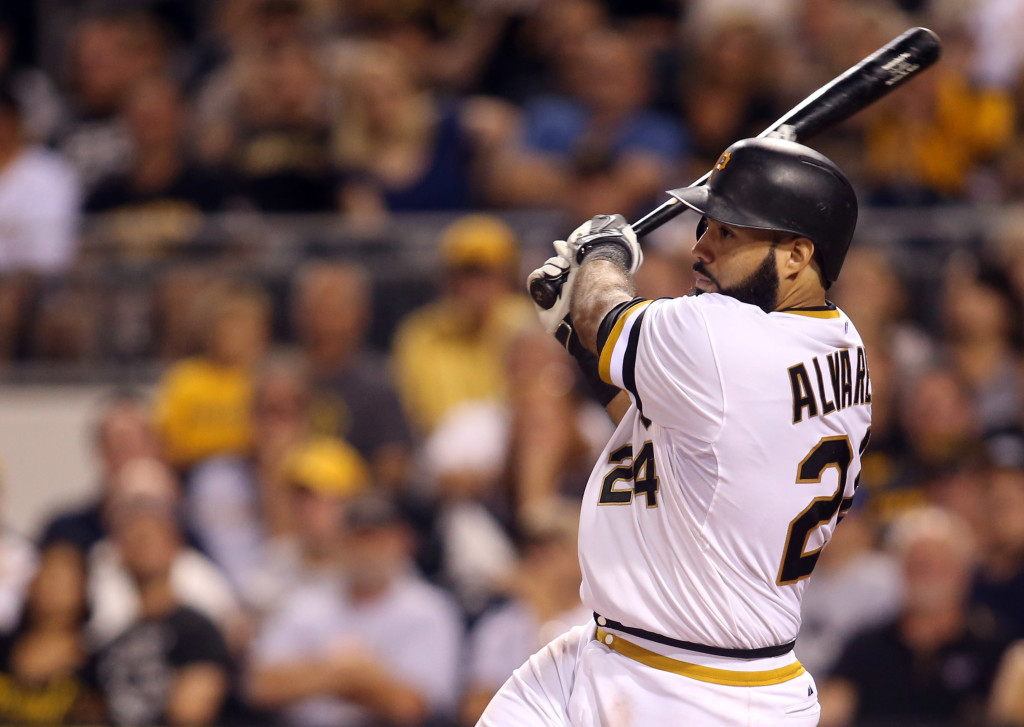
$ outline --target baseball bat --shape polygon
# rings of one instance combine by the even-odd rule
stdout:
[[[908,30],[846,71],[812,93],[762,132],[758,137],[777,136],[802,143],[845,120],[887,94],[936,62],[941,54],[940,40],[932,30],[916,26]],[[658,228],[688,208],[673,196],[632,224],[633,231],[641,237]],[[535,279],[530,286],[531,297],[541,308],[548,309],[555,304],[565,276],[555,279]],[[705,183],[711,175],[710,171],[689,186],[698,186]]]

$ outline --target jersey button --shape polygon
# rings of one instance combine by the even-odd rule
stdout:
[[[606,626],[607,624],[607,620],[604,616],[599,616],[597,619],[597,623],[601,626]]]
[[[615,638],[611,635],[609,634],[605,636],[604,641],[605,644],[610,645],[613,643],[614,639]]]

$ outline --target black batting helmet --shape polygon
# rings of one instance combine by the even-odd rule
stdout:
[[[752,138],[735,143],[722,153],[706,185],[671,190],[669,194],[708,218],[728,225],[785,232],[808,238],[814,243],[824,277],[829,285],[837,279],[852,238],[856,223],[858,205],[852,186],[836,165],[823,155],[801,144],[777,138]]]

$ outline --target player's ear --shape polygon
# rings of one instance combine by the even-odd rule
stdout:
[[[780,265],[780,274],[784,277],[792,277],[798,274],[813,261],[815,249],[814,243],[806,237],[793,237],[789,239],[783,247],[786,252]]]

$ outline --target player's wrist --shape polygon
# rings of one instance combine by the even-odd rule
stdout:
[[[627,272],[631,269],[633,260],[628,241],[624,238],[607,236],[595,240],[586,242],[579,247],[576,258],[578,264],[582,265],[584,261],[593,260],[603,260],[615,263]]]

